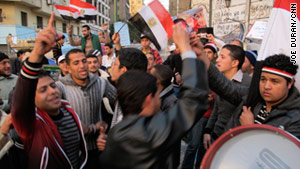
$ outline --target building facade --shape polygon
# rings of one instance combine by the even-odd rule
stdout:
[[[123,21],[128,20],[131,16],[129,12],[130,5],[129,4],[129,0],[110,0],[110,18],[110,24],[114,24],[112,23],[119,21]]]
[[[169,0],[169,12],[171,16],[176,16],[181,13],[190,9],[191,9],[191,0]]]
[[[232,0],[228,1],[227,6],[225,0],[192,0],[191,5],[192,8],[204,8],[206,12],[209,19],[210,26],[214,27],[214,32],[215,36],[222,40],[226,43],[230,43],[233,39],[238,38],[244,40],[247,33],[255,22],[256,21],[263,21],[267,22],[273,8],[274,0]]]
[[[73,34],[80,36],[81,34],[81,26],[84,24],[89,24],[94,34],[100,29],[103,23],[109,23],[110,19],[109,14],[110,9],[109,4],[109,0],[87,0],[85,1],[97,7],[98,11],[98,14],[95,21],[83,21],[77,22],[64,20],[59,14],[55,8],[54,4],[69,6],[69,0],[43,0],[39,1],[35,0],[0,0],[0,45],[6,44],[6,36],[10,34],[17,39],[16,43],[34,42],[35,37],[40,30],[46,27],[50,16],[53,10],[55,13],[55,21],[54,25],[57,31],[66,35],[67,31],[67,27],[71,26],[73,30]]]

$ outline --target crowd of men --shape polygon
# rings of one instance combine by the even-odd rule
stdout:
[[[184,19],[173,23],[173,40],[176,46],[165,61],[156,49],[151,48],[151,42],[145,34],[140,37],[142,48],[123,48],[120,43],[120,37],[117,32],[110,38],[108,34],[108,25],[103,25],[103,31],[99,31],[97,35],[92,34],[89,25],[82,26],[82,39],[75,39],[70,28],[68,30],[68,38],[72,46],[80,46],[80,48],[66,48],[64,44],[65,36],[58,34],[53,26],[55,14],[52,14],[47,27],[38,33],[34,47],[28,57],[24,57],[25,52],[21,50],[17,52],[17,59],[10,63],[9,57],[0,52],[0,94],[1,98],[0,125],[0,138],[6,137],[13,140],[14,144],[0,160],[0,168],[56,168],[92,169],[133,168],[139,169],[152,168],[170,168],[175,169],[180,166],[180,147],[182,138],[188,136],[188,145],[181,165],[182,169],[199,168],[206,150],[223,134],[230,129],[243,125],[256,124],[265,124],[281,128],[300,139],[300,93],[294,85],[298,66],[291,63],[289,57],[282,54],[269,56],[260,65],[256,65],[257,51],[244,51],[243,44],[239,39],[218,48],[212,34],[207,36],[209,42],[203,45],[195,32],[188,33],[184,28]],[[53,75],[43,69],[43,65],[51,62],[44,55],[52,49],[53,57],[60,71]],[[249,102],[248,95],[256,93],[257,97]]]

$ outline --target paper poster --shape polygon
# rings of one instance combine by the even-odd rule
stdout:
[[[121,22],[115,22],[114,25],[114,30],[115,32],[119,32],[120,38],[121,47],[122,46],[129,46],[130,44],[130,40],[129,29],[127,23]]]

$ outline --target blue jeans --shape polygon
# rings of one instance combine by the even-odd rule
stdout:
[[[189,133],[189,142],[187,147],[182,165],[182,169],[193,169],[194,167],[194,163],[196,155],[197,153],[197,156],[196,165],[199,165],[199,166],[196,167],[200,168],[199,167],[201,162],[206,150],[205,149],[203,143],[203,131],[205,126],[206,126],[208,119],[209,118],[201,118],[195,125]]]

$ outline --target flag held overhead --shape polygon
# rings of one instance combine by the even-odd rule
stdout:
[[[56,8],[58,12],[62,17],[63,19],[68,20],[77,20],[80,16],[80,11],[78,9],[66,6],[59,5],[55,5]]]
[[[149,5],[144,7],[129,20],[139,31],[148,37],[150,41],[154,44],[157,49],[160,50],[166,47],[167,45],[168,39],[172,37],[172,30],[173,22],[171,17],[169,13],[168,12],[158,0],[153,0]]]

